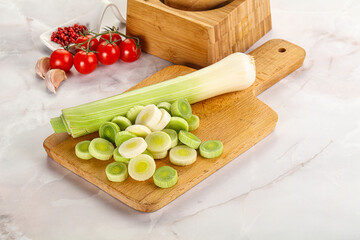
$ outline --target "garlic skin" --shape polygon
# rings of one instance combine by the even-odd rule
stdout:
[[[51,69],[50,62],[50,58],[48,57],[41,57],[37,62],[35,67],[35,71],[38,76],[44,79],[47,72]]]
[[[45,83],[48,90],[54,93],[56,93],[56,91],[58,88],[61,82],[67,79],[65,72],[66,71],[64,71],[60,69],[52,69],[46,73],[45,76]]]

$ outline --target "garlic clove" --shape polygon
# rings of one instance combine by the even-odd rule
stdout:
[[[37,62],[35,67],[35,71],[38,76],[44,79],[47,72],[51,69],[50,62],[50,58],[48,57],[41,57]]]
[[[45,78],[45,83],[48,90],[54,93],[55,93],[61,82],[67,79],[65,72],[66,71],[64,71],[60,69],[52,69],[46,73]]]

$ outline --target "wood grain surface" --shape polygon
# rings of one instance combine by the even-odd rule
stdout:
[[[159,0],[128,0],[127,5],[127,34],[140,37],[142,44],[142,49],[146,52],[167,60],[173,63],[198,68],[204,67],[220,60],[234,52],[244,52],[269,31],[272,29],[271,21],[270,0],[234,0],[222,7],[206,11],[185,11],[170,7],[166,5]]]
[[[107,180],[105,173],[105,166],[114,160],[102,161],[94,159],[88,160],[82,160],[77,158],[74,151],[75,145],[80,141],[96,137],[97,133],[74,139],[66,134],[53,134],[44,141],[44,146],[49,156],[56,161],[71,171],[77,174],[134,209],[145,212],[153,212],[168,204],[248,149],[272,132],[275,127],[278,117],[272,109],[255,97],[257,95],[277,82],[301,66],[304,60],[305,52],[302,48],[283,40],[271,40],[250,53],[256,59],[257,78],[255,83],[249,88],[245,90],[221,95],[192,105],[194,114],[198,115],[200,119],[200,127],[193,132],[203,141],[214,139],[221,140],[224,145],[224,152],[220,157],[213,159],[206,159],[199,156],[196,162],[190,166],[182,167],[175,166],[170,163],[168,158],[156,161],[157,168],[164,165],[170,165],[178,171],[179,181],[174,187],[167,189],[162,189],[155,186],[152,179],[142,182],[138,182],[130,178],[121,183],[114,183]],[[195,70],[184,66],[173,65],[165,68],[133,87],[134,89],[149,85],[192,72]]]

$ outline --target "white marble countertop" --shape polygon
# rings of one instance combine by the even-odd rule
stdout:
[[[148,54],[143,54],[140,60],[131,64],[118,64],[107,67],[99,67],[92,75],[82,76],[75,73],[61,86],[56,96],[48,92],[43,82],[35,76],[34,66],[37,59],[51,53],[39,42],[39,35],[50,28],[60,24],[87,10],[95,0],[68,1],[62,0],[38,1],[13,1],[0,1],[0,70],[1,74],[0,103],[0,239],[151,239],[355,239],[360,239],[360,27],[360,3],[356,0],[272,0],[273,30],[260,40],[252,49],[270,39],[283,38],[303,47],[308,52],[303,67],[259,96],[261,100],[278,112],[279,120],[275,131],[249,150],[165,207],[154,213],[142,213],[132,209],[61,166],[47,156],[42,145],[45,138],[52,133],[49,118],[59,115],[60,109],[113,95],[126,89],[166,66],[170,63]]]

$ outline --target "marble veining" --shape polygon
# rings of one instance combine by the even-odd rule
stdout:
[[[34,66],[37,59],[50,53],[40,42],[39,35],[45,31],[91,9],[97,0],[52,0],[48,1],[0,0],[0,70],[1,74],[0,103],[0,240],[59,239],[210,239],[328,239],[360,239],[360,160],[360,3],[356,0],[303,0],[271,0],[273,29],[252,47],[249,51],[274,38],[283,38],[303,47],[307,53],[303,67],[258,96],[279,114],[279,120],[273,133],[202,182],[165,207],[153,213],[143,213],[133,210],[61,166],[47,156],[42,146],[43,140],[53,132],[48,119],[59,114],[59,109],[114,95],[127,89],[171,63],[145,53],[137,62],[130,64],[121,63],[105,67],[100,66],[92,75],[83,76],[73,71],[55,95],[47,91],[42,80],[37,78],[34,72]],[[126,9],[126,1],[115,0],[124,14]],[[107,21],[112,21],[109,14]]]

